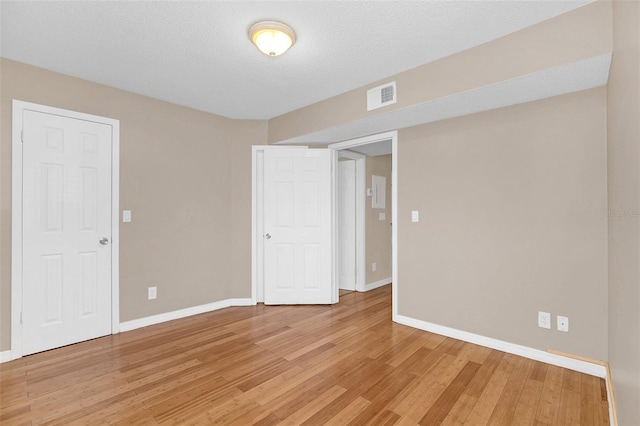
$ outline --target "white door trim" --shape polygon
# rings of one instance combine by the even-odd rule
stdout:
[[[337,254],[337,226],[336,217],[337,177],[337,169],[338,151],[341,150],[386,140],[391,140],[392,144],[392,245],[392,320],[396,322],[397,314],[398,265],[398,255],[397,251],[398,231],[397,211],[398,199],[398,187],[397,183],[398,169],[398,152],[397,148],[398,138],[398,131],[393,131],[364,137],[328,145],[331,154],[332,170],[332,201],[333,205],[332,212],[332,275],[334,284],[333,288],[336,301],[338,297]]]
[[[365,208],[366,196],[366,156],[362,154],[346,150],[339,150],[339,157],[347,158],[355,160],[356,187],[356,191],[355,195],[356,199],[356,291],[362,292],[366,291],[366,212]]]
[[[119,332],[119,202],[119,120],[102,117],[21,101],[14,99],[12,115],[12,211],[11,310],[11,356],[13,360],[22,357],[23,347],[21,320],[23,263],[22,216],[23,151],[22,142],[22,123],[23,111],[27,110],[56,115],[108,125],[112,127],[112,231],[111,235],[112,265],[111,274],[112,298],[111,331],[113,335]]]

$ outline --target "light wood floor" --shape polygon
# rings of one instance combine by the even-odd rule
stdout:
[[[334,306],[280,307],[263,306],[230,308],[65,347],[0,365],[0,423],[4,426],[20,424],[106,424],[139,425],[154,424],[297,425],[395,424],[399,425],[482,424],[522,425],[533,424],[561,425],[566,424],[599,425],[608,423],[605,383],[601,379],[391,323],[389,286],[365,293],[348,293]]]

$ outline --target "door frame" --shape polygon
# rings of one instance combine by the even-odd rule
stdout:
[[[362,154],[342,149],[338,151],[338,158],[348,158],[355,161],[355,195],[356,209],[355,213],[356,219],[356,236],[355,240],[356,250],[356,291],[362,292],[366,291],[366,212],[365,208],[366,198],[366,156]],[[337,210],[337,196],[335,207]],[[337,191],[337,179],[336,182],[336,187],[335,191]],[[338,236],[336,233],[336,242]]]
[[[21,320],[23,301],[22,295],[23,281],[23,237],[22,233],[23,203],[22,195],[23,183],[23,147],[22,142],[23,112],[27,110],[108,125],[112,127],[112,155],[111,162],[112,166],[111,183],[111,241],[112,258],[111,269],[111,334],[117,334],[120,328],[119,319],[119,120],[82,113],[18,100],[13,99],[12,108],[12,223],[11,262],[11,359],[21,358],[23,354],[23,337]]]
[[[332,208],[332,276],[334,293],[333,296],[337,303],[338,297],[338,272],[337,263],[338,257],[337,242],[338,238],[337,215],[337,171],[338,151],[354,147],[383,141],[387,140],[391,140],[392,146],[392,175],[391,179],[392,191],[392,295],[392,320],[396,320],[398,309],[397,310],[398,300],[397,294],[398,284],[398,255],[397,251],[398,243],[398,187],[397,183],[398,171],[398,131],[392,131],[383,133],[349,140],[329,145],[330,155],[330,159],[332,166],[331,176]]]

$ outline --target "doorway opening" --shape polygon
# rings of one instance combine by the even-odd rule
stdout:
[[[254,146],[252,156],[252,304],[264,302],[271,304],[303,304],[338,303],[340,291],[340,257],[339,210],[339,162],[353,161],[350,176],[355,175],[354,182],[356,202],[352,209],[361,220],[354,220],[351,226],[357,231],[342,239],[355,241],[356,249],[350,251],[351,271],[355,270],[355,277],[349,285],[357,291],[365,291],[391,283],[393,320],[397,314],[396,292],[397,286],[397,222],[391,219],[397,217],[397,131],[330,144],[327,149],[304,146]],[[376,258],[366,254],[367,221],[383,227],[387,233],[386,254]],[[318,234],[327,236],[326,240],[299,243],[293,240],[301,235],[312,235],[311,228],[322,231]],[[366,156],[383,160],[385,172],[367,172]],[[281,293],[297,291],[296,298],[272,300],[265,294],[270,289]],[[322,299],[300,296],[311,289]],[[326,169],[317,161],[326,154]],[[371,149],[388,151],[371,155]],[[367,208],[374,219],[366,220]],[[296,230],[296,223],[301,224],[304,229]],[[324,193],[330,194],[327,198],[316,196]],[[297,261],[296,254],[304,254]],[[281,239],[290,234],[288,241]]]
[[[332,152],[333,170],[333,263],[334,282],[338,283],[336,297],[350,289],[362,292],[392,283],[392,309],[394,319],[397,312],[396,298],[397,280],[397,223],[393,219],[397,217],[397,131],[365,137],[329,145]]]

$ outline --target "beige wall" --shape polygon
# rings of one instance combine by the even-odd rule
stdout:
[[[613,5],[614,30],[613,35],[614,49],[608,87],[608,156],[609,208],[611,212],[609,223],[609,357],[612,372],[620,425],[640,425],[640,222],[640,132],[640,2],[616,1]]]
[[[0,351],[10,350],[11,162],[11,101],[16,99],[113,118],[120,120],[120,207],[132,210],[133,222],[120,225],[120,292],[121,322],[234,297],[250,297],[250,239],[251,144],[266,144],[267,122],[231,120],[7,60],[2,58],[0,112],[2,122],[1,139],[0,254],[0,311]],[[153,285],[158,287],[158,300],[147,301],[146,288]]]
[[[382,176],[386,177],[386,205],[384,209],[376,209],[372,208],[371,197],[367,197],[365,202],[366,228],[366,285],[387,279],[392,277],[391,258],[391,238],[392,234],[391,229],[391,179],[392,155],[383,155],[374,157],[366,156],[366,165],[365,180],[367,189],[372,187],[372,175]],[[382,221],[379,220],[379,213],[385,213],[386,219]],[[376,262],[377,266],[376,272],[372,272],[372,262]]]
[[[484,44],[418,67],[269,120],[269,144],[337,126],[364,118],[380,115],[396,109],[404,108],[531,73],[605,54],[611,52],[611,4],[604,1],[597,1],[567,13]],[[398,102],[394,105],[366,112],[366,90],[391,81],[397,81]]]
[[[401,130],[398,151],[399,230],[398,301],[401,315],[542,350],[549,348],[598,359],[607,360],[607,264],[606,97],[604,87],[578,93]],[[564,315],[570,318],[570,333],[537,328],[537,311],[546,311],[554,315]],[[411,210],[420,210],[420,223],[411,223]]]

